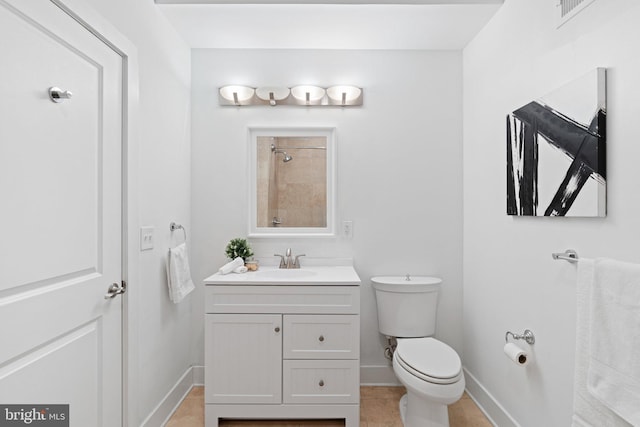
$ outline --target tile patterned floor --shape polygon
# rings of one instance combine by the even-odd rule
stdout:
[[[360,427],[403,427],[400,418],[398,402],[405,391],[402,387],[367,387],[361,387],[361,406]],[[165,427],[204,427],[204,387],[194,387],[176,411]],[[449,407],[450,427],[493,427],[491,424],[469,396],[465,393],[459,401]],[[219,427],[344,427],[344,420],[309,420],[299,421],[293,420],[281,421],[277,420],[258,421],[222,420]]]

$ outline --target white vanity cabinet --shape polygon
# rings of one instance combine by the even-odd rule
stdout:
[[[281,315],[269,314],[207,314],[205,319],[206,347],[206,402],[236,404],[241,403],[260,404],[281,403],[282,350],[281,329],[282,322]]]
[[[344,419],[347,427],[359,427],[359,355],[360,315],[359,280],[352,285],[336,285],[281,283],[250,284],[228,283],[222,276],[206,278],[205,351],[205,427],[217,427],[220,418],[253,419]]]

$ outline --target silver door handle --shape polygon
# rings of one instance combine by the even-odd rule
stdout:
[[[116,296],[120,294],[124,294],[126,291],[126,284],[124,281],[121,283],[113,283],[113,284],[109,286],[108,290],[104,297],[106,299],[112,299],[116,297]]]
[[[65,100],[65,99],[69,99],[73,97],[73,93],[67,90],[63,91],[63,90],[57,87],[50,87],[48,91],[50,99],[52,102],[59,103]]]

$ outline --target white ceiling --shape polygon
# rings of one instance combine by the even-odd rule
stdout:
[[[253,48],[276,49],[461,49],[472,39],[497,11],[503,0],[408,0],[404,1],[364,0],[221,0],[156,0],[157,5],[190,46],[196,48]]]

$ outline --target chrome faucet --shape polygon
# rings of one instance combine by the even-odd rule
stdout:
[[[300,267],[300,264],[299,257],[306,256],[306,254],[300,254],[296,256],[295,257],[294,263],[292,268],[297,269],[301,268]]]
[[[288,269],[292,268],[292,267],[291,248],[287,248],[285,253],[286,255],[286,268]]]
[[[291,248],[287,248],[284,256],[279,254],[275,254],[273,255],[281,257],[279,267],[281,269],[300,269],[300,264],[299,257],[306,256],[305,254],[296,255],[293,259],[291,253]]]

